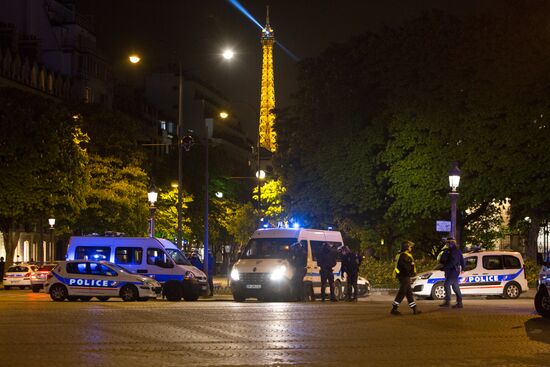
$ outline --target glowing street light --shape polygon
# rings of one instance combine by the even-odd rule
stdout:
[[[225,119],[229,117],[229,114],[226,112],[225,111],[221,111],[219,114],[219,116],[221,119]]]
[[[457,190],[460,180],[461,171],[458,166],[458,162],[453,162],[449,171],[449,185],[451,189],[449,195],[451,199],[451,232],[450,234],[457,242],[458,247],[460,244],[456,236],[456,221],[457,205],[457,201],[459,194]]]
[[[225,49],[222,54],[223,58],[227,60],[231,60],[233,58],[235,54],[233,50],[231,49]]]
[[[150,203],[150,224],[149,233],[150,237],[154,237],[155,225],[154,220],[156,208],[155,205],[155,201],[156,203],[158,197],[158,193],[156,187],[152,185],[148,193],[148,200]]]
[[[140,56],[136,54],[133,54],[128,57],[128,58],[131,63],[136,64],[140,62],[141,60]]]

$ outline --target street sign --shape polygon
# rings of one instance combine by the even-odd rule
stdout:
[[[436,221],[436,231],[439,232],[451,232],[451,221],[438,221],[440,220]]]

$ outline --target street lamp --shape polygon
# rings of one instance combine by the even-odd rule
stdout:
[[[457,204],[457,200],[459,195],[457,188],[459,187],[461,171],[458,166],[458,162],[453,162],[449,171],[449,183],[451,190],[449,194],[451,201],[451,230],[450,234],[457,242],[457,246],[461,245],[460,244],[457,238],[456,223]]]
[[[183,141],[185,137],[183,129],[183,78],[182,63],[178,56],[179,73],[178,115],[177,133],[178,159],[178,179],[177,212],[178,216],[177,223],[177,245],[180,249],[182,245],[182,213],[183,191],[183,172],[182,168],[183,156]],[[129,61],[134,64],[140,63],[141,59],[138,55],[134,54],[129,56]]]
[[[54,217],[48,219],[48,222],[50,226],[49,231],[50,229],[50,261],[53,261],[54,259],[54,252],[53,237],[53,233],[55,222],[56,221]]]
[[[155,226],[154,219],[156,209],[155,205],[155,201],[156,203],[158,197],[158,193],[156,187],[152,185],[148,193],[148,201],[151,203],[150,208],[150,218],[149,235],[150,237],[154,237],[155,230]]]

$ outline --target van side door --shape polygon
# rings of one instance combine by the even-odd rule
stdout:
[[[174,274],[174,264],[169,256],[165,253],[163,249],[154,247],[148,247],[146,254],[146,261],[148,272],[146,275],[150,276],[160,282],[164,282],[168,280],[183,280],[183,274]]]

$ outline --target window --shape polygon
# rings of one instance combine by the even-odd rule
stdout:
[[[483,267],[488,270],[494,270],[503,269],[502,258],[502,256],[496,255],[489,255],[487,256],[483,256]]]
[[[148,248],[147,251],[147,264],[152,265],[159,265],[157,264],[162,263],[164,264],[168,262],[168,260],[167,256],[161,249],[153,248]]]
[[[115,250],[115,264],[133,264],[140,265],[142,262],[142,252],[143,252],[142,248],[132,247],[117,247]]]
[[[25,266],[13,266],[9,268],[8,268],[7,272],[28,272],[29,270],[29,268]]]
[[[87,263],[67,263],[66,268],[67,273],[76,274],[88,274],[87,269]]]
[[[505,255],[503,256],[504,264],[504,268],[507,269],[520,269],[521,267],[521,263],[519,259],[517,257],[509,255]]]
[[[91,275],[110,276],[116,276],[117,274],[116,272],[105,265],[99,263],[93,262],[92,262],[88,265],[90,265],[90,273]]]
[[[250,240],[242,253],[241,259],[267,259],[272,258],[276,259],[287,258],[289,253],[290,245],[298,241],[296,238],[255,238]]]
[[[81,260],[79,259],[88,260],[103,260],[110,261],[110,251],[111,251],[110,247],[88,246],[78,246],[75,250],[75,260]]]
[[[465,258],[465,268],[462,270],[466,271],[470,271],[476,268],[477,266],[477,256],[472,256],[474,257],[469,257]]]

